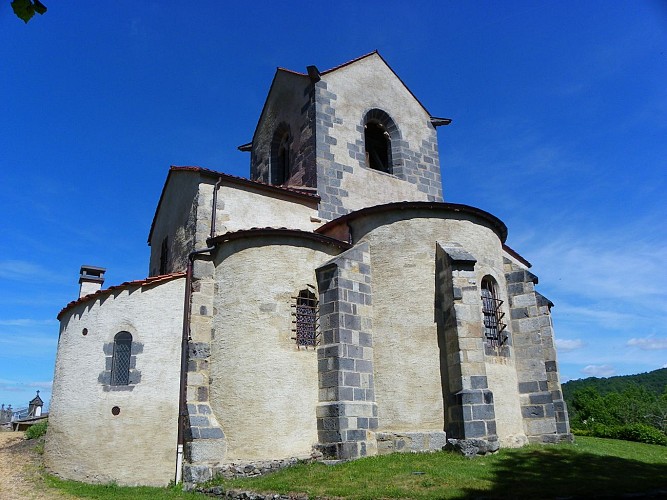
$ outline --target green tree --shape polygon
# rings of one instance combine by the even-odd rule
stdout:
[[[10,3],[15,14],[26,23],[37,13],[41,15],[45,13],[47,10],[46,6],[42,4],[39,0],[14,0]]]

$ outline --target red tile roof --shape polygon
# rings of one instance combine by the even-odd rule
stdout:
[[[86,295],[69,303],[58,313],[57,317],[60,321],[61,316],[68,310],[77,305],[112,293],[135,287],[145,287],[154,285],[178,278],[185,277],[186,273],[184,272],[171,273],[171,274],[148,277],[142,280],[137,280],[125,282],[108,288],[99,290],[91,294]]]
[[[213,245],[236,239],[241,239],[256,236],[266,236],[271,235],[276,236],[288,236],[299,237],[338,247],[344,250],[351,248],[350,244],[344,241],[325,235],[303,230],[283,227],[251,227],[253,228],[235,231],[231,231],[208,239],[207,242],[209,245]]]
[[[517,252],[507,245],[503,243],[503,250],[505,251],[513,257],[518,260],[529,268],[531,268],[532,264]]]

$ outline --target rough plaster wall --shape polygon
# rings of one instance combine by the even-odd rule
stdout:
[[[309,231],[314,231],[322,222],[312,222],[310,217],[317,217],[317,202],[299,202],[284,198],[272,197],[264,193],[257,193],[252,191],[231,186],[223,186],[219,189],[217,204],[216,234],[222,234],[228,231],[234,231],[256,227],[284,227]]]
[[[473,255],[485,270],[479,275],[493,274],[502,278],[502,250],[500,240],[491,229],[468,220],[434,218],[432,212],[418,210],[408,213],[389,213],[352,221],[355,240],[362,237],[370,242],[373,265],[374,342],[376,378],[375,385],[379,416],[379,430],[442,429],[444,417],[436,325],[434,321],[434,284],[436,240],[457,242]],[[512,374],[505,375],[502,367],[495,370],[501,377],[495,386],[500,390],[511,388],[510,393],[517,393],[516,382],[512,388]],[[507,398],[501,396],[499,404],[506,404]],[[479,352],[479,362],[484,362],[484,354]],[[513,427],[505,425],[505,431],[513,432]]]
[[[310,97],[307,91],[310,81],[308,78],[283,71],[278,71],[276,75],[252,141],[253,147],[251,162],[251,179],[270,183],[269,174],[271,150],[271,144],[275,131],[282,122],[289,124],[292,143],[290,149],[291,159],[296,160],[299,156],[299,151],[303,149],[311,138],[312,130],[307,122],[307,115],[305,107],[310,101]],[[315,179],[311,178],[309,182],[299,182],[298,185],[315,186]]]
[[[123,485],[166,485],[173,477],[175,467],[182,316],[185,278],[179,278],[149,288],[124,291],[106,298],[82,304],[70,310],[62,320],[49,418],[49,428],[44,456],[47,469],[65,478],[88,482],[116,482]],[[141,374],[139,384],[112,388],[99,382],[100,374],[105,370],[106,356],[104,349],[119,331],[129,331],[133,337],[133,350],[138,343],[144,348],[136,356],[136,368]],[[120,407],[120,414],[114,417],[110,410],[115,406]],[[88,329],[87,335],[82,335],[83,327]]]
[[[170,179],[165,191],[154,226],[150,243],[151,251],[149,267],[149,275],[157,275],[160,267],[160,259],[162,242],[165,236],[168,236],[169,252],[169,272],[183,271],[187,266],[187,256],[194,249],[197,220],[197,207],[198,185],[200,181],[200,176],[187,171],[183,172],[171,171]]]
[[[519,398],[517,374],[513,359],[505,357],[498,357],[486,356],[486,368],[489,389],[493,392],[494,396],[495,415],[497,428],[497,433],[501,447],[520,447],[527,443],[527,438],[524,431]]]
[[[374,108],[382,109],[389,114],[397,125],[410,150],[419,151],[423,141],[432,140],[432,129],[429,116],[410,93],[378,56],[374,55],[324,76],[328,91],[338,96],[332,103],[337,118],[330,133],[336,140],[330,149],[336,163],[355,167],[353,175],[344,175],[340,186],[350,194],[344,201],[345,207],[351,211],[365,207],[395,201],[428,201],[428,194],[419,191],[415,185],[388,174],[365,168],[358,168],[359,162],[351,157],[348,145],[363,141],[363,133],[357,129],[367,111]]]
[[[265,246],[247,247],[248,242],[238,241],[230,242],[221,248],[216,259],[216,287],[214,321],[215,334],[211,344],[211,406],[226,435],[227,443],[226,462],[238,459],[272,459],[283,457],[308,455],[318,439],[315,412],[318,401],[318,383],[317,354],[314,349],[297,349],[291,329],[292,298],[308,284],[316,286],[314,269],[338,252],[328,246],[319,251],[320,246],[287,237],[279,245],[275,239],[267,240]]]

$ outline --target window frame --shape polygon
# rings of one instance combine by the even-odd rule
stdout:
[[[482,278],[480,285],[481,292],[480,294],[482,306],[482,317],[483,335],[485,340],[490,347],[501,348],[508,345],[509,337],[507,331],[507,325],[504,321],[505,313],[502,308],[504,301],[498,297],[498,288],[496,280],[491,276],[487,275]]]
[[[113,349],[111,361],[110,386],[125,386],[130,385],[130,378],[132,351],[133,338],[131,333],[126,331],[121,331],[114,336]]]
[[[365,162],[364,166],[370,170],[384,173],[401,178],[400,155],[401,133],[392,117],[384,110],[378,108],[374,108],[367,111],[364,116],[362,121],[363,129],[363,147]],[[382,168],[377,168],[372,166],[371,155],[375,148],[369,148],[369,140],[368,133],[369,127],[378,129],[376,133],[382,132],[382,137],[386,149],[386,153],[383,151],[381,155],[377,155],[381,158],[386,155],[386,166],[381,160]]]
[[[308,289],[301,289],[296,297],[292,297],[292,325],[293,323],[292,332],[295,336],[291,337],[295,342],[298,349],[304,348],[307,349],[310,347],[314,349],[318,346],[320,341],[319,322],[319,302],[316,294],[312,291]]]
[[[273,185],[284,185],[288,183],[292,173],[292,157],[291,153],[292,137],[289,125],[283,122],[279,124],[275,131],[271,142],[270,149],[269,183]]]

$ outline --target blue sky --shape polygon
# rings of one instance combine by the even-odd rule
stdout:
[[[639,373],[667,366],[667,304],[663,293],[667,276],[667,1],[407,2],[403,1],[202,3],[180,1],[46,2],[49,11],[26,25],[12,14],[9,0],[0,1],[0,205],[3,215],[0,236],[0,403],[25,406],[38,388],[45,401],[49,398],[58,333],[57,312],[78,294],[78,271],[82,263],[107,267],[107,286],[148,275],[147,234],[169,165],[197,165],[247,177],[250,156],[235,149],[250,139],[277,65],[301,71],[314,63],[321,71],[377,49],[434,116],[453,118],[453,124],[439,129],[445,200],[480,207],[500,217],[509,227],[508,244],[527,258],[540,278],[539,290],[556,304],[553,310],[562,379]]]

